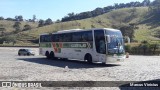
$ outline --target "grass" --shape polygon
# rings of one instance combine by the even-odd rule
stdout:
[[[152,41],[153,43],[153,41],[158,42],[160,41],[160,38],[157,38],[153,36],[157,33],[155,32],[159,32],[157,31],[160,30],[160,29],[157,28],[160,28],[160,27],[155,28],[151,29],[151,26],[148,26],[145,24],[141,25],[139,25],[139,29],[135,31],[135,40],[139,41],[140,42],[144,40],[146,40],[150,42]]]
[[[148,26],[144,25],[140,25],[138,30],[135,31],[135,40],[140,41],[146,40],[150,39],[150,35],[151,31],[148,30]]]

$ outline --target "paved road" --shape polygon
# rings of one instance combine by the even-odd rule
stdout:
[[[140,81],[159,80],[160,82],[160,56],[131,56],[123,62],[120,62],[116,64],[109,64],[105,65],[97,64],[88,64],[85,62],[78,61],[52,60],[48,60],[44,58],[46,57],[40,56],[38,54],[38,49],[36,48],[30,48],[36,52],[36,56],[19,56],[18,57],[17,52],[19,48],[8,48],[0,47],[0,81],[9,81],[13,80],[18,81]],[[114,88],[84,88],[87,89],[108,89],[117,90],[117,89],[126,90],[123,88],[116,88],[112,87]],[[69,68],[64,68],[67,66]],[[55,88],[58,89],[60,88]]]

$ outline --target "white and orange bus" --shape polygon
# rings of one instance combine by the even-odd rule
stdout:
[[[93,29],[84,30],[80,29],[64,30],[60,31],[50,34],[44,34],[40,35],[39,46],[39,51],[40,55],[43,55],[47,57],[48,58],[59,58],[74,59],[87,61],[90,63],[94,62],[111,63],[119,61],[124,60],[125,56],[123,37],[121,31],[119,30],[107,28],[101,28],[97,29],[93,28]]]

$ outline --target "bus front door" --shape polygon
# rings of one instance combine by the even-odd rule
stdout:
[[[98,58],[98,61],[103,62],[107,61],[106,60],[106,46],[105,41],[104,30],[95,30],[94,33],[95,41],[95,45]]]

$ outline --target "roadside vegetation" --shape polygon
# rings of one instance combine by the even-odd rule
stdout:
[[[148,42],[144,40],[145,41],[143,41],[140,43],[136,43],[126,44],[125,47],[126,52],[127,52],[133,55],[160,55],[160,42],[155,42],[157,43],[153,42]]]

